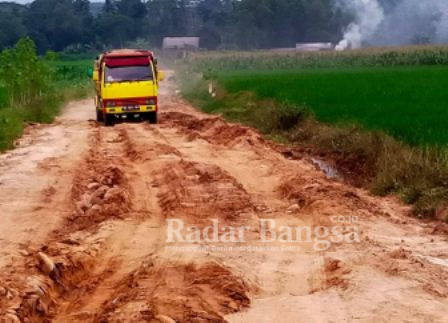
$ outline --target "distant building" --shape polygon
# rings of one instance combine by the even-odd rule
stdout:
[[[163,41],[163,49],[173,49],[190,50],[194,50],[199,49],[199,44],[200,38],[198,37],[165,37]]]
[[[329,51],[334,50],[334,44],[330,43],[297,43],[296,46],[296,50],[299,51],[313,52],[324,51]]]

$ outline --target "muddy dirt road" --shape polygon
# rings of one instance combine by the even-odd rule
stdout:
[[[291,160],[285,158],[285,151],[265,141],[253,130],[200,113],[176,97],[174,85],[167,81],[161,94],[161,124],[121,124],[108,128],[95,124],[92,100],[73,102],[53,125],[30,126],[16,149],[0,156],[0,318],[6,322],[283,322],[446,322],[448,315],[448,239],[443,227],[422,223],[407,216],[409,210],[391,198],[382,199],[328,178],[307,159]],[[221,226],[246,227],[243,241],[217,242],[167,243],[168,222],[171,218],[204,230],[216,218]],[[266,229],[281,234],[281,226],[304,229],[296,242],[283,243],[271,232],[268,238],[275,241],[260,243],[260,219],[271,219]],[[330,231],[337,225],[339,232]],[[307,237],[308,227],[313,237]]]

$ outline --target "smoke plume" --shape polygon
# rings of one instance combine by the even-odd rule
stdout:
[[[448,42],[448,1],[444,0],[336,0],[338,7],[348,12],[354,17],[354,21],[346,28],[343,38],[336,48],[338,50],[342,50],[350,48],[359,48],[363,46],[372,46],[395,45],[430,43],[444,43]]]

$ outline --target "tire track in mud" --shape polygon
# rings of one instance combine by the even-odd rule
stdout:
[[[103,184],[104,178],[112,187],[112,200],[117,202],[104,211],[110,212],[107,221],[115,219],[110,229],[95,235],[97,240],[103,236],[103,245],[99,248],[101,253],[96,261],[96,265],[100,264],[100,270],[96,269],[83,275],[94,282],[80,294],[77,289],[60,305],[54,320],[60,320],[77,322],[82,319],[93,322],[99,320],[98,315],[105,312],[100,308],[111,300],[114,291],[123,279],[135,271],[140,269],[157,249],[162,240],[160,228],[161,224],[160,210],[157,204],[157,190],[152,187],[149,174],[144,168],[139,169],[141,162],[145,162],[145,158],[154,158],[163,153],[165,147],[158,145],[153,146],[147,142],[143,150],[138,151],[129,135],[126,125],[119,125],[114,128],[100,128],[104,139],[93,145],[101,148],[98,168],[93,167],[93,175],[84,187],[99,186],[95,183]],[[99,191],[100,199],[103,192],[100,185],[92,195],[93,199],[98,196],[95,192]],[[81,210],[86,199],[85,194],[81,198]],[[109,191],[103,197],[107,203]],[[153,151],[149,155],[144,153],[146,150]],[[93,205],[97,204],[87,202],[87,207]],[[92,165],[92,160],[87,160],[87,164]],[[76,209],[80,209],[78,202]],[[90,156],[97,155],[91,152]],[[113,183],[119,183],[118,187]]]
[[[228,269],[221,265],[207,262],[197,264],[163,260],[155,267],[147,271],[147,264],[152,262],[158,252],[165,213],[169,213],[163,198],[169,195],[172,185],[163,178],[159,184],[151,177],[158,173],[173,174],[171,167],[179,169],[186,177],[196,178],[189,187],[205,184],[210,180],[214,183],[204,188],[202,194],[218,197],[231,192],[233,185],[241,190],[232,178],[207,164],[205,170],[194,164],[183,161],[177,150],[161,142],[145,143],[137,148],[126,126],[118,126],[113,129],[93,127],[89,139],[90,149],[86,158],[79,167],[72,187],[73,212],[65,221],[63,226],[54,232],[43,247],[32,253],[35,259],[28,261],[28,278],[19,289],[21,303],[17,306],[12,305],[8,311],[9,318],[36,322],[48,320],[74,322],[81,320],[94,321],[119,321],[116,311],[119,305],[116,301],[118,294],[120,300],[128,299],[127,303],[140,301],[143,296],[145,308],[129,314],[137,321],[151,318],[161,320],[171,317],[185,321],[200,319],[223,322],[223,316],[248,306],[247,286]],[[146,239],[146,248],[137,252],[124,240],[113,249],[114,238],[125,240],[132,237],[137,245]],[[160,290],[167,290],[174,275],[181,284],[162,297],[154,296]],[[134,288],[129,288],[129,280],[136,284],[143,284],[139,295]],[[184,296],[176,303],[170,305],[170,297],[179,293]],[[193,214],[199,218],[215,209],[209,209]],[[242,191],[242,209],[250,206]],[[225,203],[217,207],[224,213],[231,204]],[[165,158],[178,158],[167,166]],[[130,229],[128,236],[117,232]],[[229,202],[239,194],[226,196]],[[191,196],[182,196],[183,201],[191,200]],[[200,206],[204,199],[194,201]],[[160,277],[164,277],[165,282],[159,282]],[[161,208],[156,204],[161,201]]]
[[[149,218],[151,213],[145,202],[141,203],[134,198],[141,190],[145,191],[140,182],[131,162],[133,148],[129,142],[126,131],[122,127],[112,128],[103,128],[97,127],[94,132],[91,152],[79,170],[79,182],[74,185],[74,198],[76,210],[69,220],[68,230],[74,230],[79,240],[85,239],[85,233],[90,232],[93,243],[97,245],[97,251],[94,255],[92,266],[86,271],[77,273],[83,277],[83,281],[76,284],[65,294],[61,295],[63,300],[57,304],[54,321],[78,321],[82,318],[91,320],[95,313],[95,306],[100,306],[101,302],[111,293],[108,287],[112,286],[125,261],[119,253],[125,252],[131,248],[128,241],[137,233],[139,225]],[[79,245],[87,250],[91,249],[91,244],[79,241]]]
[[[133,321],[189,322],[198,321],[224,322],[224,315],[238,311],[248,306],[250,302],[248,292],[252,288],[222,263],[200,255],[189,257],[176,256],[159,248],[142,260],[142,266],[130,273],[114,286],[114,297],[103,303],[103,310],[95,319],[102,321],[119,322],[124,320]],[[141,127],[137,126],[128,128],[127,134],[132,147],[138,152],[138,168],[140,173],[146,175],[158,192],[155,196],[160,207],[159,222],[171,217],[179,218],[196,225],[205,225],[211,215],[219,214],[227,219],[251,210],[250,198],[236,180],[215,166],[190,162],[175,148],[166,143],[166,139],[157,128],[147,126]],[[165,223],[160,225],[159,231],[165,233]],[[148,138],[152,138],[151,145],[147,143]],[[159,238],[164,242],[166,236]]]
[[[92,127],[89,139],[90,149],[85,159],[78,168],[73,184],[72,190],[73,212],[65,221],[62,226],[51,234],[47,242],[40,250],[34,250],[29,253],[38,260],[27,260],[26,266],[33,275],[28,277],[26,281],[19,281],[25,277],[18,276],[16,283],[17,287],[11,290],[21,290],[15,298],[15,304],[9,310],[10,319],[18,318],[39,321],[54,315],[54,310],[58,305],[56,299],[69,295],[78,299],[91,290],[113,272],[116,261],[111,259],[102,265],[98,260],[101,252],[107,245],[103,231],[107,231],[107,226],[102,226],[105,222],[133,218],[141,215],[134,212],[131,202],[132,189],[129,184],[129,178],[135,187],[137,181],[126,173],[122,165],[133,165],[123,159],[124,153],[129,146],[124,135],[125,131],[117,131]]]
[[[24,277],[18,277],[20,292],[21,296],[16,298],[21,301],[9,310],[9,316],[14,320],[14,316],[22,320],[43,321],[48,317],[53,316],[58,304],[58,298],[73,294],[81,295],[91,289],[110,272],[110,268],[114,264],[108,264],[109,269],[104,269],[101,276],[91,275],[95,272],[103,242],[95,237],[96,232],[103,222],[112,219],[120,219],[126,216],[130,209],[129,189],[126,176],[122,170],[116,166],[122,164],[120,149],[114,151],[113,147],[104,147],[107,141],[112,142],[116,139],[104,138],[99,127],[92,127],[89,139],[90,149],[85,160],[81,164],[74,179],[72,189],[73,213],[67,217],[62,226],[51,234],[47,242],[38,250],[33,250],[26,262],[25,266],[30,268],[25,281],[20,282]]]

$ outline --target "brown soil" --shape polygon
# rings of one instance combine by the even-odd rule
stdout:
[[[328,178],[308,160],[294,158],[267,142],[253,129],[202,114],[176,96],[174,85],[168,81],[161,92],[161,125],[137,124],[119,124],[114,127],[103,127],[90,120],[94,117],[92,100],[84,100],[69,104],[60,118],[53,125],[34,125],[29,127],[15,149],[0,156],[0,319],[5,322],[344,322],[444,322],[448,316],[448,243],[446,229],[408,217],[409,209],[393,198],[377,198],[360,189]],[[354,226],[359,231],[359,241],[336,241],[326,250],[315,249],[317,241],[301,241],[299,251],[254,250],[249,247],[261,246],[259,219],[274,219],[276,226],[269,229],[279,231],[280,226],[320,228],[339,225],[343,237],[348,238]],[[220,226],[249,226],[244,242],[225,244],[202,241],[187,246],[202,247],[195,252],[166,247],[185,247],[182,243],[167,244],[167,220],[171,219],[182,219],[185,223],[203,229],[218,218]],[[281,249],[286,244],[276,241],[267,245]],[[345,223],[334,222],[334,216],[345,218]]]

